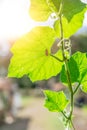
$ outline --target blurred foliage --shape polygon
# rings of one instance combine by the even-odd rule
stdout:
[[[71,39],[72,49],[72,53],[77,52],[75,51],[87,52],[87,36],[80,35],[78,36],[72,36]]]
[[[21,77],[23,78],[16,79],[17,82],[19,87],[22,88],[35,88],[35,83],[32,83],[30,79],[26,76]]]

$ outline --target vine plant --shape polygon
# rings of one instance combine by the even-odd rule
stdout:
[[[79,0],[30,0],[31,2],[29,13],[32,18],[37,21],[41,21],[43,22],[47,20],[50,15],[54,20],[54,24],[52,28],[48,26],[39,26],[34,28],[28,33],[18,40],[16,42],[13,46],[11,50],[12,50],[13,56],[10,63],[8,75],[10,77],[21,77],[24,75],[28,75],[32,81],[42,80],[44,79],[48,79],[53,76],[55,76],[60,73],[60,79],[63,84],[69,89],[70,95],[71,95],[69,100],[67,98],[63,91],[57,92],[52,91],[48,90],[45,90],[44,93],[46,97],[45,102],[45,106],[50,110],[48,111],[58,112],[62,113],[63,116],[66,124],[66,129],[68,129],[71,127],[75,130],[75,128],[72,121],[73,109],[74,105],[73,104],[73,98],[78,89],[81,88],[83,92],[87,92],[87,53],[83,53],[78,51],[72,55],[71,54],[71,44],[70,37],[81,27],[83,22],[84,14],[86,11],[86,3],[84,3]],[[70,109],[66,109],[68,105],[69,103]],[[54,17],[52,17],[52,14],[55,14]]]

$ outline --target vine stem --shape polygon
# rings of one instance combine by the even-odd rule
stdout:
[[[64,61],[55,56],[51,54],[49,55],[54,58],[58,61],[62,62]]]
[[[68,117],[66,115],[62,110],[61,112],[66,119],[68,120]]]
[[[70,77],[70,73],[68,65],[68,60],[65,56],[64,49],[65,49],[64,45],[64,41],[63,38],[64,40],[63,31],[62,17],[62,12],[61,14],[62,10],[62,3],[61,1],[60,8],[59,20],[60,24],[60,33],[61,39],[62,43],[61,41],[62,46],[61,50],[62,48],[62,53],[64,61],[66,74],[68,85],[71,95],[71,99],[70,108],[70,113],[68,118],[71,123],[71,124],[74,129],[75,130],[74,126],[72,122],[72,118],[73,108],[73,94],[74,96],[73,92],[72,85]]]
[[[74,130],[75,130],[75,128],[71,119],[71,124]]]
[[[79,83],[73,93],[74,95],[76,93],[80,85],[80,83]]]

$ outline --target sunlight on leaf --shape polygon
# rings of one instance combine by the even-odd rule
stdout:
[[[70,37],[78,31],[78,29],[82,27],[84,16],[84,14],[86,10],[85,8],[83,11],[73,16],[73,17],[69,23],[68,20],[64,17],[62,17],[63,30],[64,38],[69,38]],[[54,24],[54,28],[59,38],[60,36],[61,38],[60,33],[60,24],[58,19]]]
[[[49,7],[47,3],[46,4],[46,0],[30,0],[31,4],[30,6],[29,13],[32,19],[33,19],[37,21],[46,21],[47,20],[49,16],[52,12]]]
[[[32,31],[27,34],[17,41],[13,46],[11,50],[12,50],[13,56],[11,60],[9,68],[9,72],[8,76],[11,77],[22,77],[24,75],[28,75],[32,81],[43,80],[43,79],[47,79],[53,76],[55,76],[61,71],[62,65],[63,63],[58,61],[51,56],[50,55],[51,51],[51,47],[57,37],[54,30],[52,28],[48,27],[37,27],[33,29],[32,30]],[[59,52],[54,55],[60,58],[62,58],[62,54],[61,51],[57,51]]]
[[[58,14],[60,7],[61,2],[62,0],[30,0],[30,4],[31,2],[29,13],[31,17],[32,18],[37,21],[46,21],[51,14],[54,13]],[[79,0],[63,0],[63,5],[62,3],[63,6],[62,13],[64,16],[68,21],[69,23],[70,21],[73,17],[75,15],[83,11],[86,6],[87,5],[83,3]]]

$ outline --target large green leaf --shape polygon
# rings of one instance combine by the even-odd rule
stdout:
[[[72,83],[79,82],[81,85],[82,90],[85,92],[87,92],[87,53],[84,53],[78,52],[73,55],[72,56],[69,61],[68,64],[70,72],[70,76]],[[61,81],[66,84],[67,82],[65,71],[65,68],[64,65],[61,73]]]
[[[51,14],[57,12],[58,12],[60,4],[60,1],[62,0],[55,1],[57,0],[30,0],[31,5],[30,6],[29,15],[30,13],[31,18],[37,21],[46,21]],[[57,4],[57,8],[56,6]]]
[[[47,20],[51,13],[58,13],[59,11],[60,6],[61,2],[63,3],[62,6],[63,4],[62,14],[66,17],[68,21],[70,21],[74,15],[83,11],[83,10],[86,6],[87,5],[83,3],[79,0],[30,0],[31,4],[30,9],[30,15],[34,20],[39,21],[43,21]]]
[[[66,98],[66,97],[62,91],[60,92],[56,92],[48,90],[45,90],[44,93],[46,97],[45,101],[45,105],[43,105],[47,108],[48,108],[49,111],[56,112],[60,112],[64,110],[68,104],[69,103],[67,99]]]
[[[9,68],[9,72],[8,76],[11,77],[22,77],[24,75],[28,75],[31,79],[33,81],[47,79],[58,74],[61,70],[62,66],[63,63],[58,61],[51,56],[50,55],[51,51],[51,47],[54,42],[56,38],[56,36],[55,32],[52,28],[48,27],[37,27],[33,29],[32,30],[32,31],[27,34],[17,41],[13,46],[11,50],[12,50],[13,56],[11,60]],[[54,55],[60,58],[62,58],[62,56],[61,51],[57,51],[59,52]]]
[[[49,16],[52,12],[49,7],[47,3],[46,4],[46,0],[30,0],[31,4],[29,12],[32,19],[36,20],[37,21],[43,21],[47,20]]]
[[[78,29],[82,27],[84,16],[84,14],[86,10],[85,8],[83,11],[73,16],[73,17],[70,22],[64,17],[62,17],[63,30],[64,38],[68,38],[78,31]],[[61,38],[60,33],[60,25],[59,20],[57,20],[54,25],[54,28],[59,38],[60,36]]]

